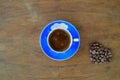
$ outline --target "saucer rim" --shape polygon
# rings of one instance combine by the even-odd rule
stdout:
[[[51,22],[46,25],[45,26],[42,30],[40,34],[39,40],[39,44],[41,45],[39,45],[43,53],[49,58],[53,60],[60,61],[68,60],[69,59],[75,55],[79,49],[80,45],[80,40],[81,42],[80,37],[80,35],[78,31],[74,25],[67,21],[63,20],[56,20]],[[56,23],[54,22],[61,22],[70,24],[75,30],[77,32],[79,40],[78,45],[75,51],[76,52],[71,53],[73,54],[71,55],[66,58],[60,59],[54,58],[50,56],[44,51],[42,45],[44,44],[41,44],[41,38],[42,34],[46,28],[48,26],[52,23]],[[57,54],[59,52],[54,52]],[[51,51],[53,52],[52,49]],[[62,51],[61,54],[63,53]],[[72,34],[71,35],[72,37]],[[72,46],[72,45],[71,44],[71,46]],[[69,50],[69,49],[68,48],[68,50]]]

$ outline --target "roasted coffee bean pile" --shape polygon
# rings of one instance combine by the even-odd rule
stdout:
[[[112,56],[111,49],[105,47],[101,44],[100,43],[95,41],[96,42],[92,42],[90,45],[90,58],[92,62],[96,64],[101,63],[109,62],[111,60]]]

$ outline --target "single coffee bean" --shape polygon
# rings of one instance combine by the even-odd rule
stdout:
[[[93,49],[92,54],[95,54],[97,52],[94,50]]]
[[[98,62],[95,62],[95,64],[98,64]]]
[[[112,57],[111,53],[109,56],[110,57]]]
[[[96,52],[96,54],[99,54],[99,52]]]

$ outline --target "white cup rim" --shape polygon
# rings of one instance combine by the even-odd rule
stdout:
[[[55,29],[50,31],[47,37],[47,43],[51,50],[57,53],[61,53],[65,52],[70,49],[71,46],[73,41],[72,40],[72,36],[70,32],[66,29],[62,28],[57,28]],[[62,51],[57,51],[52,48],[49,43],[49,37],[51,33],[55,30],[56,30],[59,29],[63,30],[68,33],[70,37],[70,41],[69,46],[68,48]]]

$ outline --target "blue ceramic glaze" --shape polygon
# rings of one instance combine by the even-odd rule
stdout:
[[[80,36],[76,28],[74,27],[76,26],[74,26],[70,23],[66,21],[62,20],[57,20],[55,21],[54,21],[45,26],[45,27],[42,31],[40,37],[40,39],[39,40],[41,49],[45,55],[51,59],[59,61],[67,60],[68,59],[75,55],[79,48],[80,44]],[[71,43],[71,47],[70,45],[69,49],[66,50],[61,52],[55,51],[50,47],[47,40],[48,38],[48,36],[52,30],[52,28],[51,30],[52,26],[56,25],[54,24],[60,24],[61,25],[62,24],[67,26],[67,29],[66,29],[71,35],[72,40]]]

